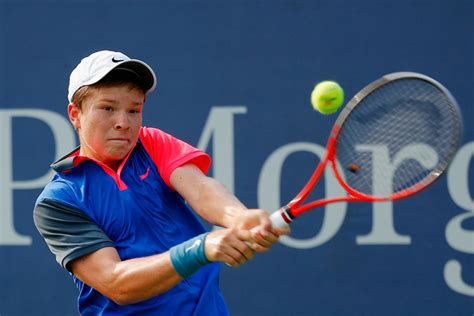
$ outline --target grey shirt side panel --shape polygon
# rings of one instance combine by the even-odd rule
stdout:
[[[34,221],[37,228],[40,233],[45,240],[49,248],[56,258],[56,261],[63,267],[68,270],[68,263],[80,257],[105,247],[114,247],[114,244],[95,222],[90,219],[86,214],[79,209],[70,206],[50,199],[45,199],[38,202],[34,210]]]

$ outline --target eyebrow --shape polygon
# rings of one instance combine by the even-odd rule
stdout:
[[[105,98],[103,99],[99,99],[98,102],[117,103],[120,103],[117,100]],[[144,101],[142,102],[132,102],[133,105],[139,105],[137,106],[144,105]]]

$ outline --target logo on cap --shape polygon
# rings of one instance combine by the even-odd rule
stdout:
[[[119,59],[115,59],[115,57],[112,57],[112,62],[116,63],[124,61],[125,60]]]

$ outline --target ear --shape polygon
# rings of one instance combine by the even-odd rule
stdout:
[[[70,103],[68,106],[68,113],[69,119],[74,128],[77,130],[80,128],[80,117],[81,111],[74,103]]]

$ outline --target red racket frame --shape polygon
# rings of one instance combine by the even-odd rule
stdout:
[[[418,73],[408,72],[399,72],[386,75],[368,85],[352,98],[344,108],[334,124],[329,138],[327,144],[326,153],[323,159],[319,164],[306,184],[302,189],[290,202],[275,213],[279,214],[287,225],[296,217],[312,209],[332,203],[348,201],[353,202],[361,201],[370,202],[390,201],[397,200],[408,197],[423,190],[433,183],[443,172],[448,166],[451,161],[448,161],[438,169],[434,170],[420,182],[406,189],[384,197],[369,195],[359,192],[355,190],[346,184],[337,168],[336,159],[336,148],[338,136],[342,126],[352,110],[368,95],[380,87],[392,81],[401,79],[410,78],[425,80],[438,88],[451,100],[455,110],[460,118],[461,116],[456,102],[448,90],[438,82],[427,76]],[[301,205],[303,203],[319,180],[328,163],[330,162],[333,172],[338,182],[346,191],[349,195],[320,199]],[[462,122],[460,121],[460,128],[458,140],[454,145],[453,155],[460,143],[462,131]],[[271,221],[281,222],[274,217]]]

